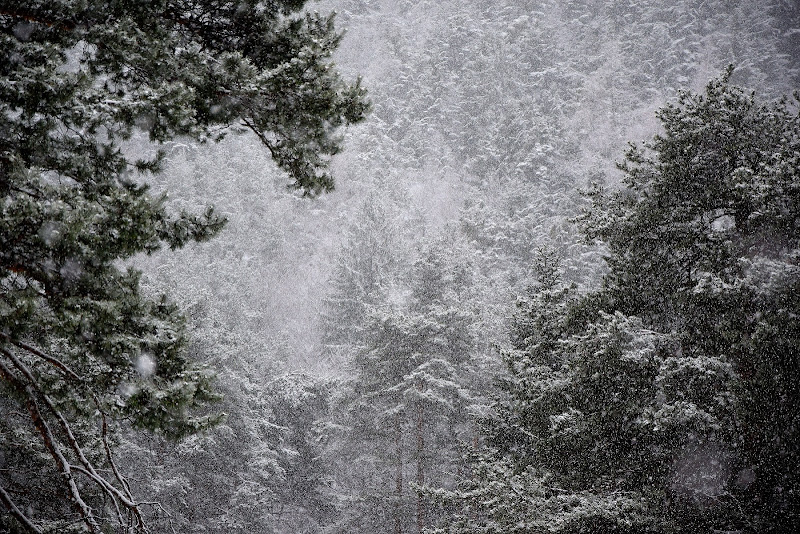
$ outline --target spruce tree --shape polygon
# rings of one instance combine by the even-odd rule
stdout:
[[[140,497],[134,496],[112,456],[115,429],[122,422],[177,438],[207,427],[217,418],[200,409],[213,397],[208,372],[195,365],[185,354],[186,336],[181,312],[163,296],[142,294],[139,273],[123,265],[134,255],[208,239],[219,232],[225,221],[210,208],[204,213],[174,213],[166,208],[164,198],[150,194],[141,174],[160,172],[164,153],[133,162],[123,147],[135,132],[144,130],[155,145],[183,135],[201,141],[218,140],[228,132],[252,131],[304,194],[316,194],[334,187],[326,164],[340,148],[339,127],[360,120],[368,108],[361,87],[341,81],[329,58],[339,41],[331,17],[303,11],[304,0],[223,2],[218,0],[78,1],[0,0],[0,335],[0,501],[3,505],[0,528],[33,532],[80,530],[99,532],[111,522],[133,531],[144,530]]]

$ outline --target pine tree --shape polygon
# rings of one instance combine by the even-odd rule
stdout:
[[[134,255],[208,239],[219,232],[225,221],[211,209],[202,214],[173,213],[142,182],[141,173],[160,171],[164,153],[132,162],[122,145],[138,130],[144,130],[156,145],[182,135],[202,141],[219,139],[228,131],[252,131],[305,195],[330,190],[334,185],[327,171],[328,158],[339,150],[338,127],[360,120],[368,108],[361,87],[343,83],[329,59],[339,40],[331,18],[303,11],[304,0],[274,2],[193,0],[46,2],[0,1],[0,379],[0,429],[0,500],[3,504],[2,528],[33,532],[78,530],[101,531],[110,521],[134,530],[143,529],[141,504],[112,459],[113,434],[122,422],[177,438],[213,424],[217,417],[198,410],[213,398],[208,373],[187,358],[184,322],[179,310],[164,297],[142,294],[139,273],[123,266]]]
[[[226,325],[218,312],[205,316],[202,310],[193,309],[194,322],[188,350],[195,360],[212,363],[215,374],[215,389],[225,397],[214,407],[226,413],[226,419],[207,431],[183,439],[178,443],[146,431],[126,432],[117,451],[120,469],[136,474],[129,479],[133,491],[159,503],[157,507],[145,510],[145,519],[152,532],[175,531],[187,534],[212,530],[234,533],[271,533],[283,531],[290,525],[317,524],[328,509],[320,492],[325,471],[318,459],[314,421],[324,407],[324,388],[309,377],[286,373],[276,361],[289,349],[278,340],[268,343],[253,336],[245,337]]]
[[[670,338],[644,329],[637,318],[600,313],[594,300],[579,296],[574,286],[565,285],[552,255],[545,254],[538,259],[538,282],[532,286],[527,298],[520,299],[512,333],[512,344],[502,354],[508,372],[501,379],[491,414],[482,421],[484,448],[473,453],[471,470],[457,491],[432,491],[432,496],[457,509],[439,532],[491,532],[495,533],[578,532],[589,527],[595,532],[625,532],[668,531],[657,504],[666,497],[653,489],[668,476],[670,458],[676,446],[664,440],[651,423],[658,402],[661,365],[668,357]]]
[[[350,429],[338,446],[348,472],[339,476],[341,499],[346,506],[336,531],[361,532],[419,532],[432,521],[435,512],[418,489],[427,484],[450,484],[459,461],[457,443],[463,438],[467,407],[471,400],[468,377],[474,349],[473,329],[475,318],[464,306],[463,295],[469,291],[468,267],[443,251],[439,242],[423,252],[408,272],[407,289],[391,300],[375,304],[362,319],[359,345],[352,352],[352,376],[345,385],[338,423]]]
[[[472,472],[458,492],[439,492],[437,496],[457,509],[441,532],[698,532],[702,531],[791,532],[797,529],[798,418],[798,264],[800,119],[795,101],[764,102],[729,83],[731,72],[710,82],[703,94],[686,93],[658,113],[665,131],[640,149],[633,148],[622,165],[627,189],[609,194],[598,188],[593,194],[594,206],[583,219],[588,235],[608,244],[610,271],[600,291],[583,296],[558,281],[557,271],[544,262],[531,297],[522,300],[509,347],[503,355],[508,368],[491,416],[484,421],[486,448],[476,455]]]
[[[330,291],[325,303],[323,344],[332,358],[344,351],[363,348],[365,342],[364,320],[375,306],[387,299],[392,284],[391,273],[399,268],[398,249],[402,246],[397,225],[391,223],[385,207],[376,198],[364,204],[354,223],[349,227],[347,239],[340,251],[329,283]]]
[[[585,217],[590,236],[602,238],[611,250],[606,292],[613,308],[642,317],[650,327],[677,334],[684,356],[721,362],[732,367],[736,380],[727,390],[737,411],[735,421],[720,446],[727,459],[726,496],[742,510],[732,524],[747,531],[794,531],[800,521],[793,504],[800,489],[797,475],[800,464],[798,441],[798,344],[800,337],[798,282],[800,247],[800,159],[800,120],[796,101],[760,102],[756,96],[730,84],[731,69],[721,78],[710,82],[703,94],[685,93],[659,113],[665,132],[643,147],[631,149],[623,166],[627,190],[612,194],[595,191],[595,209]],[[686,383],[685,389],[694,389],[696,384]]]

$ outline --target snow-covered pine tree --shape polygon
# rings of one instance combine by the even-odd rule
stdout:
[[[468,378],[474,349],[474,315],[464,306],[463,295],[470,291],[469,267],[442,249],[442,243],[437,241],[421,254],[408,273],[407,288],[375,305],[362,320],[361,345],[352,354],[352,377],[344,385],[338,423],[349,430],[337,444],[345,473],[338,474],[340,499],[344,507],[336,531],[361,532],[404,532],[419,531],[430,522],[435,511],[413,486],[450,484],[459,462],[458,441],[463,438],[467,407],[471,401]]]
[[[735,422],[715,432],[721,472],[721,492],[713,497],[739,511],[715,526],[755,532],[796,530],[800,520],[794,505],[800,486],[800,425],[798,344],[800,340],[800,301],[798,297],[800,262],[800,119],[797,98],[766,102],[729,83],[732,69],[699,94],[686,93],[658,113],[665,131],[643,146],[632,148],[623,166],[626,189],[616,193],[595,192],[595,208],[585,218],[590,236],[604,240],[611,252],[605,292],[611,308],[642,317],[648,327],[678,336],[682,358],[671,372],[686,381],[672,393],[680,397],[698,391],[699,385],[687,379],[689,371],[703,361],[731,367],[736,379],[723,390],[735,409]],[[677,492],[708,505],[696,486],[674,483]],[[702,394],[722,398],[709,389]]]
[[[391,220],[384,205],[375,197],[363,205],[355,220],[348,229],[347,237],[336,259],[334,270],[329,281],[329,293],[324,302],[323,325],[324,332],[322,341],[329,358],[336,360],[343,354],[363,348],[365,341],[364,337],[365,319],[374,307],[386,300],[394,282],[393,278],[402,266],[398,259],[402,246],[401,231]]]
[[[499,391],[489,415],[481,421],[484,438],[483,448],[473,453],[471,468],[456,491],[431,491],[431,495],[457,511],[433,532],[485,533],[581,532],[588,527],[597,532],[632,532],[659,531],[664,526],[651,506],[664,496],[643,490],[641,482],[665,477],[671,449],[661,444],[646,423],[658,397],[656,381],[660,363],[667,355],[670,339],[645,329],[637,318],[599,313],[594,299],[579,296],[575,287],[564,284],[552,254],[543,254],[537,261],[538,280],[519,303],[510,346],[501,353],[508,372],[499,379]]]
[[[631,149],[623,166],[627,189],[609,194],[596,189],[593,209],[583,218],[589,235],[608,244],[610,272],[601,291],[581,297],[559,283],[553,269],[543,269],[532,296],[522,301],[510,348],[503,354],[508,367],[493,414],[484,421],[487,447],[476,456],[473,473],[458,492],[440,492],[441,499],[460,508],[440,532],[663,532],[686,531],[792,532],[799,525],[794,503],[798,490],[798,340],[800,331],[798,289],[800,119],[795,101],[761,102],[753,95],[729,84],[730,71],[699,94],[686,93],[658,113],[665,131],[640,149]]]
[[[325,386],[307,376],[286,372],[277,361],[288,357],[289,349],[280,338],[269,342],[254,336],[243,336],[222,321],[222,316],[211,307],[206,317],[202,300],[190,310],[194,318],[188,350],[194,359],[211,365],[215,373],[215,390],[224,396],[214,407],[226,414],[225,420],[202,433],[186,437],[178,443],[146,431],[126,432],[117,451],[119,469],[136,474],[128,479],[133,492],[158,502],[161,506],[145,510],[145,519],[152,532],[179,532],[190,534],[212,530],[241,534],[248,533],[269,534],[295,528],[317,528],[330,509],[322,495],[326,471],[319,458],[320,437],[314,422],[325,411]]]
[[[216,419],[194,411],[213,397],[207,374],[186,357],[183,318],[165,298],[144,296],[139,289],[139,273],[121,266],[131,256],[211,238],[225,222],[210,209],[201,215],[167,211],[162,198],[151,196],[137,172],[159,172],[164,155],[132,162],[120,146],[139,128],[158,144],[182,135],[201,140],[218,139],[228,131],[254,132],[298,187],[310,195],[334,187],[327,169],[328,157],[339,149],[338,127],[362,119],[367,107],[361,87],[343,82],[329,60],[339,41],[332,18],[303,11],[304,0],[221,2],[214,0],[191,0],[51,2],[4,0],[0,3],[0,336],[0,405],[3,411],[0,438],[0,495],[2,528],[33,532],[79,530],[100,531],[110,522],[135,530],[143,529],[141,504],[112,460],[111,436],[121,421],[176,437],[197,431]]]

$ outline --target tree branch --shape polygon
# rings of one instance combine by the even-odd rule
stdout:
[[[273,158],[277,159],[277,152],[271,141],[265,136],[263,132],[256,127],[253,121],[246,118],[242,118],[242,123],[256,135],[262,143],[262,144],[268,148]]]
[[[17,520],[21,524],[30,531],[36,534],[42,534],[40,529],[34,525],[30,519],[19,509],[2,486],[0,486],[0,500],[6,507],[9,511]]]
[[[68,422],[38,386],[34,377],[21,361],[4,349],[2,351],[26,377],[43,399],[50,410],[58,419],[70,445],[84,467],[76,470],[82,472],[102,488],[104,492],[110,496],[115,506],[120,524],[124,524],[118,504],[117,499],[132,513],[136,520],[137,528],[147,531],[138,503],[134,499],[128,483],[117,468],[108,440],[108,425],[107,416],[97,396],[84,382],[81,377],[61,361],[23,342],[10,339],[6,334],[0,334],[15,345],[41,358],[58,369],[69,378],[76,382],[90,394],[101,416],[101,435],[106,458],[116,478],[122,486],[122,490],[116,487],[97,472],[91,462],[86,458],[80,445],[72,432]]]
[[[0,362],[0,375],[27,398],[26,405],[34,425],[40,434],[46,447],[58,466],[70,493],[72,502],[79,512],[84,522],[91,532],[101,532],[100,528],[90,508],[83,500],[72,473],[72,466],[64,456],[58,443],[49,426],[43,417],[36,401],[36,396],[30,385],[25,383],[12,372],[4,363]],[[0,349],[0,352],[8,358],[15,359],[11,353],[4,349]]]
[[[19,19],[38,24],[42,24],[48,27],[71,31],[75,29],[77,26],[74,22],[66,21],[62,21],[46,20],[39,14],[22,9],[2,9],[0,12],[0,16],[4,16]]]
[[[96,394],[88,387],[80,376],[65,364],[56,358],[51,356],[36,348],[23,342],[10,339],[6,334],[0,334],[16,346],[33,354],[41,358],[55,367],[82,387],[90,394],[97,409],[101,416],[102,424],[102,438],[107,460],[115,476],[125,490],[128,500],[134,501],[129,484],[119,471],[113,459],[113,455],[108,440],[108,427],[107,414],[103,409],[100,401]]]

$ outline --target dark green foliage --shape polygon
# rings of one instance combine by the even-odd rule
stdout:
[[[503,354],[508,368],[493,415],[483,422],[488,448],[474,463],[474,472],[460,491],[439,493],[444,502],[462,504],[444,532],[693,532],[698,531],[793,532],[799,524],[794,505],[798,491],[798,330],[799,186],[800,122],[795,101],[764,103],[728,82],[731,72],[709,83],[704,94],[682,93],[677,103],[658,112],[665,131],[641,149],[632,148],[622,168],[627,189],[608,195],[598,187],[592,193],[594,207],[582,218],[589,237],[601,239],[609,248],[609,271],[601,291],[584,297],[559,282],[551,261],[543,261],[531,296],[521,301],[510,348]]]
[[[800,209],[800,184],[797,179],[798,122],[787,102],[762,104],[752,95],[728,85],[725,77],[711,83],[702,95],[682,94],[677,104],[665,107],[658,113],[666,131],[641,148],[632,147],[623,165],[627,190],[607,196],[598,190],[594,192],[597,208],[586,220],[589,238],[598,237],[608,244],[612,253],[609,261],[612,271],[607,284],[619,308],[664,322],[668,316],[676,317],[684,306],[691,306],[695,287],[716,283],[731,283],[744,275],[747,265],[740,260],[763,256],[778,257],[795,247],[798,237],[796,215]]]
[[[158,150],[151,158],[133,162],[122,146],[139,128],[156,144],[184,135],[203,141],[220,138],[228,131],[252,130],[305,194],[330,190],[334,184],[326,170],[329,156],[339,151],[338,127],[360,120],[368,108],[360,87],[344,83],[328,59],[340,40],[331,18],[302,12],[304,1],[273,2],[197,0],[42,2],[0,1],[0,378],[4,422],[0,453],[0,486],[6,525],[16,520],[31,531],[64,528],[75,521],[97,533],[109,518],[143,529],[140,506],[111,460],[112,437],[119,421],[175,438],[196,432],[218,420],[200,409],[213,399],[209,374],[186,357],[184,321],[178,309],[163,297],[142,294],[139,273],[123,266],[132,256],[210,239],[226,222],[210,208],[201,214],[173,213],[141,183],[141,173],[159,173],[164,155]],[[41,466],[54,494],[38,491],[38,481],[15,472]]]
[[[798,489],[798,389],[800,385],[797,288],[800,241],[800,159],[800,121],[795,100],[764,103],[728,82],[728,75],[710,83],[702,95],[683,94],[677,104],[666,107],[659,113],[666,131],[641,150],[632,150],[625,165],[627,191],[613,195],[597,194],[595,211],[586,218],[589,234],[605,240],[611,249],[611,274],[607,280],[607,292],[616,308],[643,317],[658,330],[678,332],[683,353],[720,359],[733,367],[737,380],[734,388],[728,390],[736,407],[735,426],[727,429],[727,447],[737,452],[727,490],[745,511],[740,520],[751,529],[794,529],[800,519],[791,509]],[[685,384],[688,391],[701,392],[696,384]]]
[[[554,265],[545,259],[540,262],[540,280],[532,289],[529,297],[520,301],[513,332],[514,345],[502,354],[509,371],[499,384],[502,394],[495,402],[492,416],[483,421],[486,449],[473,462],[473,472],[459,492],[439,494],[446,502],[454,497],[464,505],[445,532],[578,532],[590,526],[593,531],[663,531],[667,527],[652,514],[654,504],[666,498],[665,492],[651,489],[668,478],[672,455],[679,444],[664,437],[664,424],[688,424],[696,415],[678,409],[675,413],[659,413],[659,398],[665,395],[661,384],[669,381],[664,363],[669,359],[670,338],[644,329],[637,318],[599,313],[596,305],[577,296],[575,288],[562,285]]]

